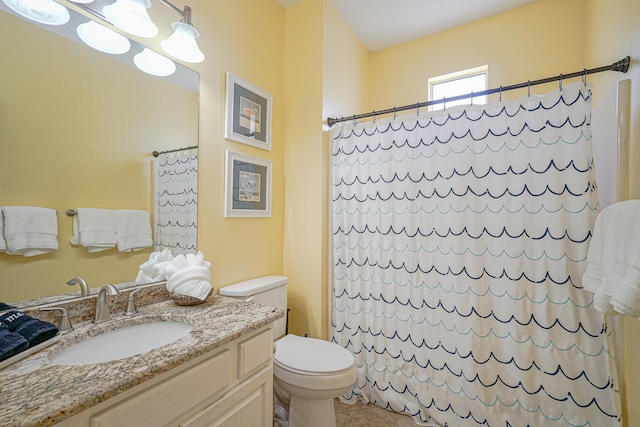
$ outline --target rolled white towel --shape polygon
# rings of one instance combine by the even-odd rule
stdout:
[[[171,260],[173,259],[173,255],[169,249],[165,248],[162,252],[158,251],[151,253],[149,260],[142,264],[140,266],[138,275],[135,280],[135,283],[140,284],[156,282],[165,280],[165,270],[167,266],[171,264]]]
[[[165,269],[165,275],[167,280],[166,287],[169,292],[196,298],[202,301],[206,299],[212,289],[210,269],[210,263],[204,260],[204,256],[200,251],[197,255],[189,254],[186,256],[182,254],[176,256]]]

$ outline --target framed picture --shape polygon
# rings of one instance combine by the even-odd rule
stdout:
[[[271,150],[272,95],[230,72],[226,72],[226,79],[225,138],[246,144],[266,150]]]
[[[271,217],[271,185],[272,175],[271,168],[272,162],[267,160],[226,150],[225,200],[225,217]]]

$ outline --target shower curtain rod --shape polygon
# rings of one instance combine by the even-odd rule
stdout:
[[[610,65],[591,69],[587,69],[569,74],[561,74],[557,76],[501,87],[478,92],[472,92],[467,94],[446,98],[397,107],[390,108],[383,110],[366,113],[352,115],[352,116],[336,118],[327,118],[327,124],[330,127],[337,123],[351,120],[355,120],[387,114],[434,105],[480,96],[484,96],[511,90],[518,89],[551,82],[560,81],[560,88],[562,85],[562,80],[571,78],[580,77],[586,78],[586,75],[607,71],[617,71],[625,73],[629,70],[631,58],[628,56]]]
[[[187,147],[175,149],[163,151],[153,151],[152,153],[154,157],[157,157],[162,154],[166,154],[175,152],[184,151],[192,149],[196,149],[199,147],[197,146],[191,146]]]

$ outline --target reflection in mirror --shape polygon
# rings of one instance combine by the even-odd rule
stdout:
[[[65,215],[66,210],[84,207],[108,209],[132,209],[149,211],[155,225],[154,184],[153,151],[167,151],[198,145],[198,75],[180,64],[176,64],[178,85],[163,78],[150,76],[115,58],[120,55],[107,55],[39,27],[32,22],[17,17],[0,1],[0,48],[0,127],[2,134],[0,145],[0,206],[23,205],[53,208],[57,211],[59,249],[51,253],[28,258],[0,253],[0,301],[8,303],[64,294],[76,290],[65,283],[76,275],[84,277],[92,289],[107,283],[133,282],[139,272],[139,266],[148,260],[153,248],[122,254],[115,249],[94,253],[70,244],[73,218]],[[196,160],[190,170],[197,170],[197,150],[170,155],[177,156],[184,154]],[[144,47],[132,43],[140,52]],[[197,201],[193,192],[190,199]]]

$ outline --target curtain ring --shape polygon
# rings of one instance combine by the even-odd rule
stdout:
[[[583,83],[586,87],[587,83],[587,70],[588,69],[584,68],[583,73],[583,78],[582,76]]]
[[[563,84],[563,76],[564,75],[560,74],[559,85],[559,90],[562,91],[563,87],[562,82]]]
[[[529,79],[528,82],[528,86],[527,84],[528,90],[528,97],[530,97],[531,91],[530,92],[531,87],[531,83]]]
[[[418,117],[420,113],[420,104],[418,101],[416,104],[417,115],[416,113],[417,117]]]
[[[374,109],[373,111],[373,122],[375,125],[376,121],[376,113]]]
[[[395,122],[396,118],[396,108],[394,105],[393,110],[393,119]]]
[[[471,99],[470,106],[473,106],[473,91],[471,91]]]
[[[502,102],[502,86],[500,86],[499,98],[499,102]]]
[[[446,97],[447,96],[443,97],[443,111],[446,111]]]

